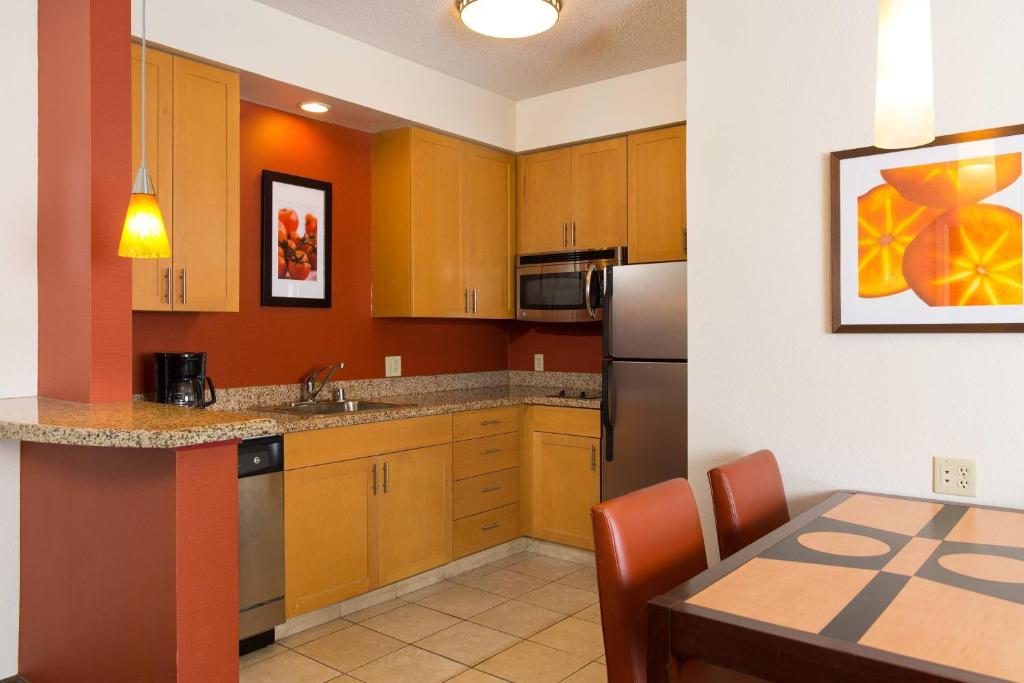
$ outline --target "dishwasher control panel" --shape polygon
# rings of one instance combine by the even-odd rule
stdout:
[[[239,446],[238,453],[238,476],[241,478],[274,472],[283,470],[283,443],[281,438],[277,436],[267,437],[243,440]]]

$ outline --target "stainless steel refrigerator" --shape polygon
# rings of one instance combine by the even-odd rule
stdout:
[[[603,366],[601,499],[606,500],[668,479],[687,476],[687,351],[686,262],[673,262],[616,266],[610,268],[606,277],[604,297],[604,355]]]

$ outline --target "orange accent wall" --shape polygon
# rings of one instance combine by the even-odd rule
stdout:
[[[534,370],[534,353],[544,353],[545,371],[601,373],[602,349],[602,324],[591,323],[538,324],[530,325],[515,323],[509,327],[508,370]]]
[[[126,0],[40,0],[38,5],[39,143],[38,256],[39,298],[39,393],[46,396],[86,402],[108,402],[128,399],[131,391],[131,339],[130,262],[115,255],[130,188],[130,3]]]
[[[152,389],[152,352],[207,351],[208,371],[217,386],[241,386],[298,382],[312,368],[340,360],[347,364],[338,379],[383,377],[385,355],[401,355],[404,375],[416,375],[505,369],[507,365],[507,335],[504,323],[496,321],[374,319],[370,315],[370,134],[243,102],[241,106],[241,193],[240,300],[238,313],[172,313],[138,312],[133,314],[134,389],[140,391]],[[263,168],[328,181],[333,184],[333,308],[327,309],[260,307],[260,179]]]

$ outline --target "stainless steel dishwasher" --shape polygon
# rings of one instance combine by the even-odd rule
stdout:
[[[238,452],[239,603],[240,654],[257,649],[274,642],[274,627],[285,621],[284,596],[284,517],[283,442],[280,435],[241,441]]]

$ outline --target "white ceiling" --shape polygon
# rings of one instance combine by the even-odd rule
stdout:
[[[554,28],[538,36],[515,40],[492,39],[470,31],[459,21],[453,0],[257,0],[269,6],[502,95],[518,100],[675,62],[685,59],[685,0],[564,0],[561,15]]]

